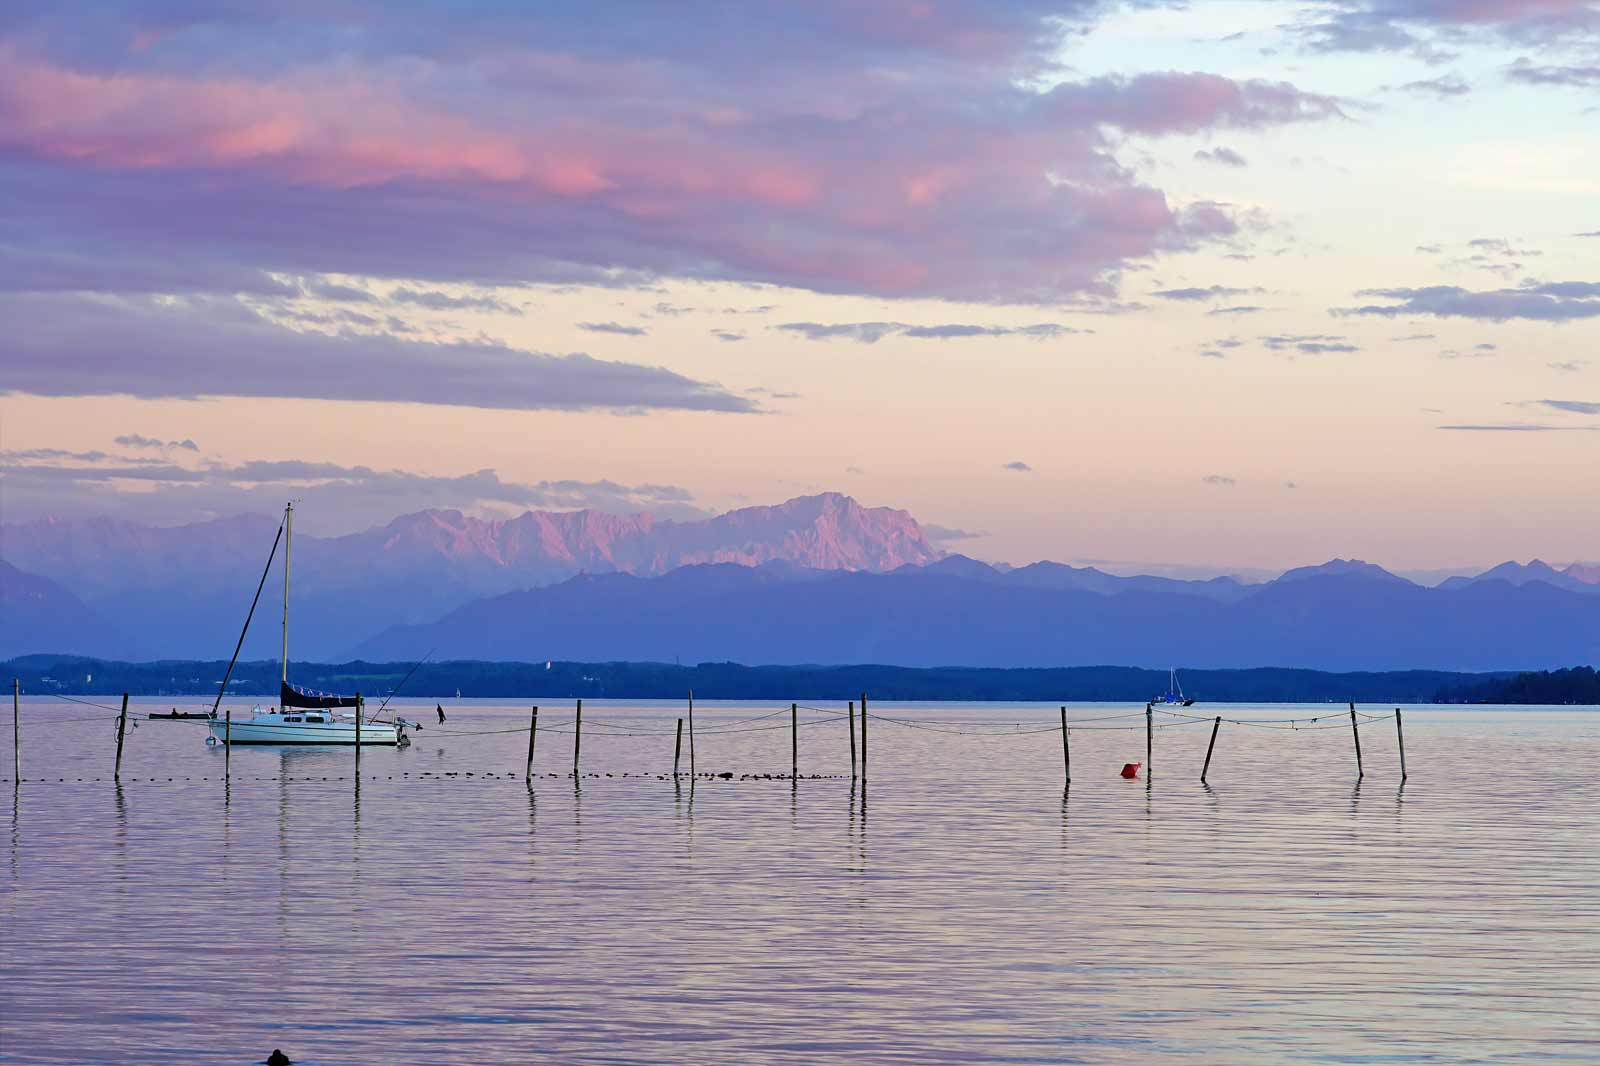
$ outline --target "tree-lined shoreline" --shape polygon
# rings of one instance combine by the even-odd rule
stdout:
[[[369,663],[360,660],[336,664],[295,663],[292,678],[297,684],[323,690],[384,696],[399,687],[400,696],[485,698],[572,697],[627,699],[677,698],[692,690],[702,699],[846,699],[864,690],[883,700],[960,701],[1144,701],[1166,690],[1167,671],[1119,666],[1040,668],[901,667],[885,665],[744,665],[732,663],[679,664],[639,662],[499,662],[473,661]],[[1600,677],[1592,667],[1529,673],[1504,672],[1480,674],[1435,671],[1335,672],[1270,667],[1249,669],[1182,669],[1179,677],[1187,693],[1203,702],[1329,702],[1600,704]],[[6,661],[0,667],[30,694],[108,695],[126,691],[140,695],[213,698],[227,665],[223,660],[168,660],[128,662],[64,655],[29,655]],[[237,663],[229,687],[229,698],[275,698],[281,669],[275,660]]]

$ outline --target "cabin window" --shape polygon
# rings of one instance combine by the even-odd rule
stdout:
[[[293,723],[296,722],[300,722],[304,719],[298,716],[285,717],[285,721]]]
[[[317,716],[306,716],[305,721],[309,723],[322,723],[326,721],[325,717]]]

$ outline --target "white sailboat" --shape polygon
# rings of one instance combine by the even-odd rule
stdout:
[[[247,719],[232,721],[216,719],[215,713],[208,724],[212,742],[239,744],[311,744],[404,746],[410,742],[405,730],[412,724],[392,714],[386,721],[367,717],[361,697],[310,692],[290,684],[287,677],[288,613],[293,503],[286,506],[283,528],[285,550],[282,658],[279,706],[266,709],[256,705]],[[346,707],[354,713],[336,713]]]

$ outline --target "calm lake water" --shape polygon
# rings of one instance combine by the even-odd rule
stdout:
[[[850,783],[848,735],[839,720],[802,711],[800,770],[842,780],[737,780],[790,769],[787,707],[697,703],[696,767],[736,776],[680,787],[653,775],[670,771],[677,704],[586,702],[580,781],[572,780],[571,701],[543,701],[533,788],[522,780],[526,731],[527,706],[448,700],[446,727],[428,725],[408,750],[365,750],[358,792],[350,749],[234,748],[231,785],[201,726],[143,719],[173,701],[138,701],[119,788],[111,783],[114,723],[96,706],[24,699],[21,785],[8,780],[0,958],[0,1061],[249,1064],[279,1046],[298,1063],[948,1062],[953,1063],[1471,1063],[1600,1062],[1600,713],[1549,709],[1409,709],[1404,714],[1410,779],[1401,787],[1393,720],[1361,727],[1366,776],[1357,784],[1348,718],[1327,729],[1222,725],[1206,788],[1198,780],[1209,723],[1157,730],[1152,779],[1121,780],[1123,762],[1144,759],[1143,706],[1074,705],[1073,720],[1136,714],[1072,731],[1072,788],[1064,790],[1059,731],[1055,706],[872,704],[874,714],[933,723],[933,728],[871,722],[868,788]],[[1339,708],[1197,707],[1196,712],[1262,720],[1330,713]],[[406,701],[409,715],[433,722],[431,701]],[[4,713],[0,751],[9,760],[13,732]]]

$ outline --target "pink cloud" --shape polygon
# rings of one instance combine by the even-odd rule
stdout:
[[[869,71],[790,80],[779,97],[713,86],[680,70],[676,80],[660,60],[526,52],[522,67],[497,56],[478,71],[491,87],[463,92],[460,77],[424,63],[322,65],[265,75],[73,69],[12,47],[0,51],[0,151],[93,176],[114,194],[132,174],[160,173],[168,189],[194,182],[209,196],[245,195],[253,217],[267,213],[277,194],[322,197],[332,221],[297,252],[293,269],[386,272],[349,259],[382,227],[385,258],[420,221],[414,210],[397,226],[362,216],[425,193],[429,219],[454,211],[471,216],[470,238],[452,237],[452,254],[426,244],[428,262],[446,254],[504,263],[493,280],[537,280],[526,250],[586,268],[765,281],[830,291],[1028,301],[1099,287],[1126,261],[1234,233],[1229,211],[1214,204],[1180,210],[1118,163],[1109,129],[1148,137],[1326,119],[1340,114],[1337,102],[1287,85],[1181,72],[1090,79],[1034,94],[972,66],[913,90],[901,79]],[[884,5],[828,10],[827,18],[890,19],[889,35],[929,35],[919,49],[1029,48],[1040,30],[1027,20],[997,29],[982,8]],[[805,109],[797,97],[807,83],[821,88],[818,107]],[[878,32],[852,22],[857,38]],[[169,215],[163,236],[179,235]]]

